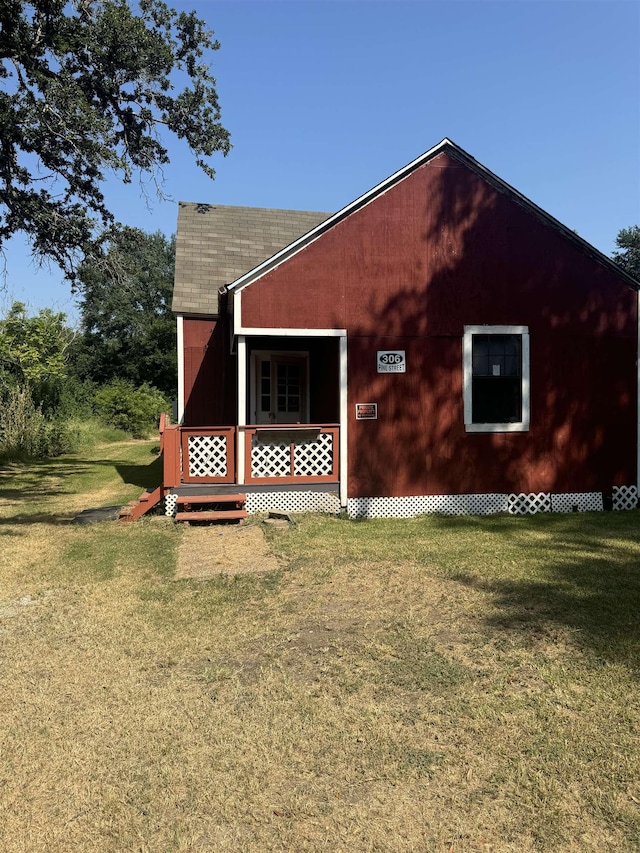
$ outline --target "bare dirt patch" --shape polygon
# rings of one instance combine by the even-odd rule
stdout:
[[[254,524],[241,526],[223,526],[188,527],[185,531],[178,553],[176,577],[180,579],[192,578],[204,579],[220,575],[233,575],[253,573],[264,573],[276,571],[280,568],[280,564],[269,547],[260,526]]]

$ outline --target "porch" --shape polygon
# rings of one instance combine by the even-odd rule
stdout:
[[[165,417],[160,423],[161,449],[163,460],[163,490],[168,514],[174,515],[178,504],[212,503],[218,498],[222,504],[227,496],[236,497],[242,493],[244,507],[248,513],[276,509],[287,511],[339,511],[340,426],[336,424],[250,425],[215,427],[188,427],[168,423]]]

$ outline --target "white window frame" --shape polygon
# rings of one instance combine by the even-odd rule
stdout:
[[[465,431],[470,432],[489,432],[493,433],[508,432],[524,432],[529,430],[530,426],[530,348],[529,331],[527,326],[509,325],[465,325],[463,340],[463,394]],[[522,401],[522,418],[520,422],[506,423],[472,423],[472,336],[481,334],[486,335],[521,335],[522,347],[522,372],[521,379]]]

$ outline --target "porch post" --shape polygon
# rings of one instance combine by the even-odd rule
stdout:
[[[178,315],[177,320],[177,353],[178,379],[177,420],[179,424],[183,424],[185,404],[184,394],[185,390],[184,363],[184,319],[182,315]]]
[[[339,399],[340,435],[339,442],[340,446],[339,467],[339,494],[341,507],[347,507],[348,489],[348,449],[347,432],[348,408],[347,404],[348,382],[347,359],[347,338],[346,333],[339,338],[340,351],[339,356],[339,387],[340,395]]]
[[[237,420],[238,427],[246,425],[247,373],[246,342],[246,337],[243,335],[238,335],[237,340],[237,360],[238,378],[237,399],[238,403]],[[237,453],[236,457],[237,479],[237,484],[244,484],[245,480],[245,431],[239,428],[237,439]]]

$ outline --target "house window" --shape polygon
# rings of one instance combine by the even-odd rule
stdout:
[[[494,432],[527,431],[529,427],[529,339],[528,326],[486,326],[476,325],[464,327],[463,350],[463,383],[465,428],[469,432]]]

